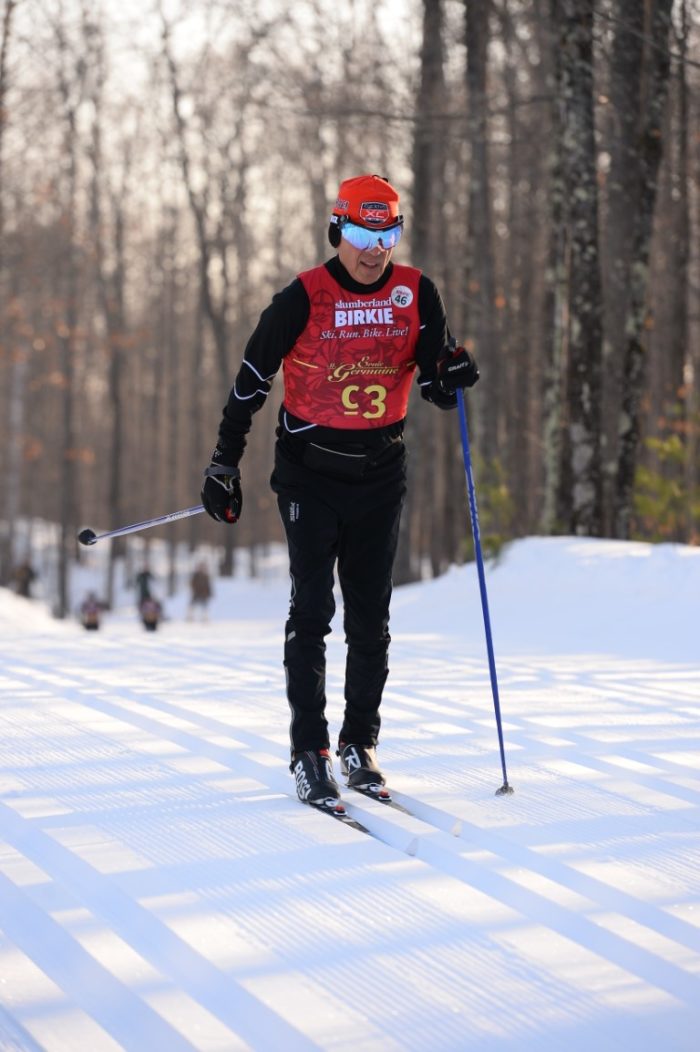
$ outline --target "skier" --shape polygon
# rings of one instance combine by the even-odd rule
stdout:
[[[191,574],[190,581],[190,588],[191,596],[187,616],[188,620],[194,620],[197,609],[199,609],[202,621],[208,621],[208,605],[212,597],[212,588],[210,576],[204,563],[199,563]]]
[[[139,604],[139,613],[142,623],[147,631],[155,631],[162,617],[162,606],[159,600],[149,594],[143,598]]]
[[[250,339],[224,411],[210,465],[206,469],[201,495],[205,510],[217,521],[233,524],[239,519],[243,505],[239,466],[254,413],[262,407],[278,369],[283,366],[284,398],[279,417],[272,483],[287,538],[292,585],[284,648],[287,694],[291,712],[291,768],[300,800],[330,810],[342,807],[331,760],[325,686],[325,641],[335,609],[333,593],[335,562],[342,592],[347,649],[344,717],[337,742],[341,771],[353,789],[385,796],[386,779],[377,762],[381,697],[388,672],[389,608],[400,515],[406,489],[404,426],[411,382],[416,368],[422,396],[443,410],[456,406],[456,389],[474,385],[479,375],[475,359],[467,349],[451,346],[444,306],[435,284],[417,269],[392,263],[392,253],[404,231],[397,190],[384,178],[369,173],[343,181],[331,214],[328,235],[335,257],[301,274],[271,300]]]
[[[136,576],[134,581],[137,592],[137,607],[140,619],[147,631],[155,631],[162,617],[162,605],[153,593],[151,585],[155,578],[148,565],[145,565]]]
[[[101,617],[104,606],[100,601],[94,591],[89,591],[80,606],[79,611],[80,620],[85,629],[91,631],[99,630]]]
[[[135,577],[135,584],[137,592],[137,605],[139,605],[145,600],[152,598],[151,588],[151,584],[154,579],[154,575],[148,566],[144,566]]]
[[[33,583],[37,578],[37,574],[30,562],[27,558],[19,564],[14,570],[13,574],[16,592],[20,597],[31,598],[31,590]]]

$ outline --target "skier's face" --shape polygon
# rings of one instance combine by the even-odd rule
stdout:
[[[384,249],[379,246],[369,249],[357,249],[346,240],[342,238],[338,247],[338,258],[353,279],[362,284],[371,285],[381,277],[389,262],[392,254],[392,249]]]

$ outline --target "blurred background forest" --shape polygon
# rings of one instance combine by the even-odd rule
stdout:
[[[365,171],[386,175],[402,193],[407,232],[394,258],[425,269],[442,290],[454,334],[477,354],[482,379],[467,397],[483,538],[489,552],[513,536],[559,533],[698,543],[700,513],[698,462],[700,328],[700,0],[294,0],[0,0],[0,580],[32,552],[32,522],[51,522],[55,535],[55,604],[58,617],[69,610],[71,569],[83,555],[75,536],[86,523],[99,532],[196,504],[224,403],[260,310],[297,272],[329,257],[327,222],[340,180]],[[457,415],[435,412],[414,393],[409,411],[410,489],[396,574],[397,583],[436,574],[471,555]],[[239,527],[225,529],[202,515],[171,524],[157,535],[174,545],[220,545],[221,569],[230,573],[239,547],[254,553],[283,537],[269,486],[280,380],[255,422],[242,467],[245,507]],[[106,595],[111,595],[114,562],[131,541],[113,541]]]

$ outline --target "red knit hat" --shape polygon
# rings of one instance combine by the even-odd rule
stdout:
[[[343,181],[340,186],[331,221],[336,224],[342,217],[353,223],[375,229],[379,229],[391,226],[403,221],[403,217],[398,214],[399,194],[385,178],[375,175],[366,174]]]

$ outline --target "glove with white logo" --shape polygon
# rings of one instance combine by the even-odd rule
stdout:
[[[473,355],[463,347],[455,346],[449,346],[438,360],[437,365],[439,384],[445,394],[452,394],[461,388],[471,387],[479,380],[479,372],[477,363]]]
[[[201,491],[201,499],[206,512],[215,520],[229,524],[234,524],[239,520],[242,509],[242,494],[240,480],[240,472],[237,466],[227,466],[218,462],[222,452],[216,447],[212,457],[212,463],[204,471],[204,481]]]

